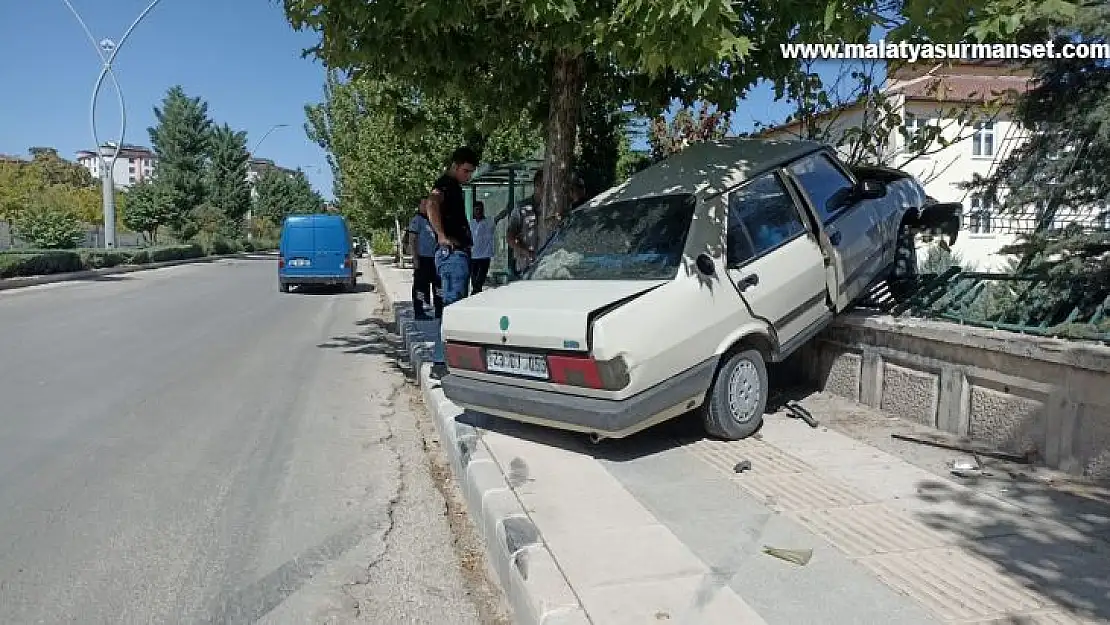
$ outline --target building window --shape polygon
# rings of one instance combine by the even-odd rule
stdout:
[[[972,140],[972,144],[973,156],[980,157],[992,157],[995,153],[995,143],[994,122],[977,122],[974,127],[975,131]]]
[[[980,234],[987,234],[991,232],[991,212],[994,207],[993,203],[990,199],[978,197],[971,198],[971,209],[968,215],[968,229],[971,233]]]

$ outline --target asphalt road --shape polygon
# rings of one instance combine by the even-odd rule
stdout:
[[[460,569],[442,497],[432,482],[402,376],[390,362],[388,338],[373,316],[379,300],[364,282],[360,293],[279,294],[272,257],[183,266],[88,282],[56,284],[0,293],[0,623],[212,623],[287,622],[468,623],[484,620],[474,580]]]

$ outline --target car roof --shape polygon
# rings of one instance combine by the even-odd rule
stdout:
[[[829,147],[819,142],[800,140],[779,140],[736,138],[696,142],[680,152],[633,175],[627,180],[592,199],[585,207],[617,201],[684,193],[693,194],[700,200],[720,194],[764,172],[786,164],[802,156]]]
[[[325,225],[345,222],[345,218],[341,215],[329,214],[297,214],[285,217],[285,225],[312,226]]]

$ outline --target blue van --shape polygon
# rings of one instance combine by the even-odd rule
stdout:
[[[279,290],[284,293],[289,291],[291,286],[310,285],[340,285],[350,292],[356,289],[356,264],[352,257],[352,239],[346,219],[340,215],[328,214],[312,214],[308,215],[291,215],[285,218],[281,233],[278,270]]]

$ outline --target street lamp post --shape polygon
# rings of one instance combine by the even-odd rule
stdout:
[[[275,124],[269,128],[255,144],[253,149],[248,150],[252,158],[253,158],[256,151],[263,141],[275,130],[279,128],[284,128],[288,127],[288,124]],[[247,234],[247,240],[253,240],[252,223],[252,211],[249,206],[246,216]]]
[[[124,142],[126,127],[126,111],[121,87],[112,68],[115,58],[133,30],[161,0],[152,0],[148,5],[131,24],[117,43],[110,39],[96,40],[85,22],[69,0],[63,0],[75,17],[94,47],[102,63],[102,67],[95,84],[90,103],[90,124],[100,168],[101,177],[105,235],[105,248],[114,248],[116,243],[115,221],[114,168]],[[116,91],[121,121],[119,135],[110,164],[105,157],[100,141],[96,125],[96,109],[99,92],[106,77],[110,77]]]

